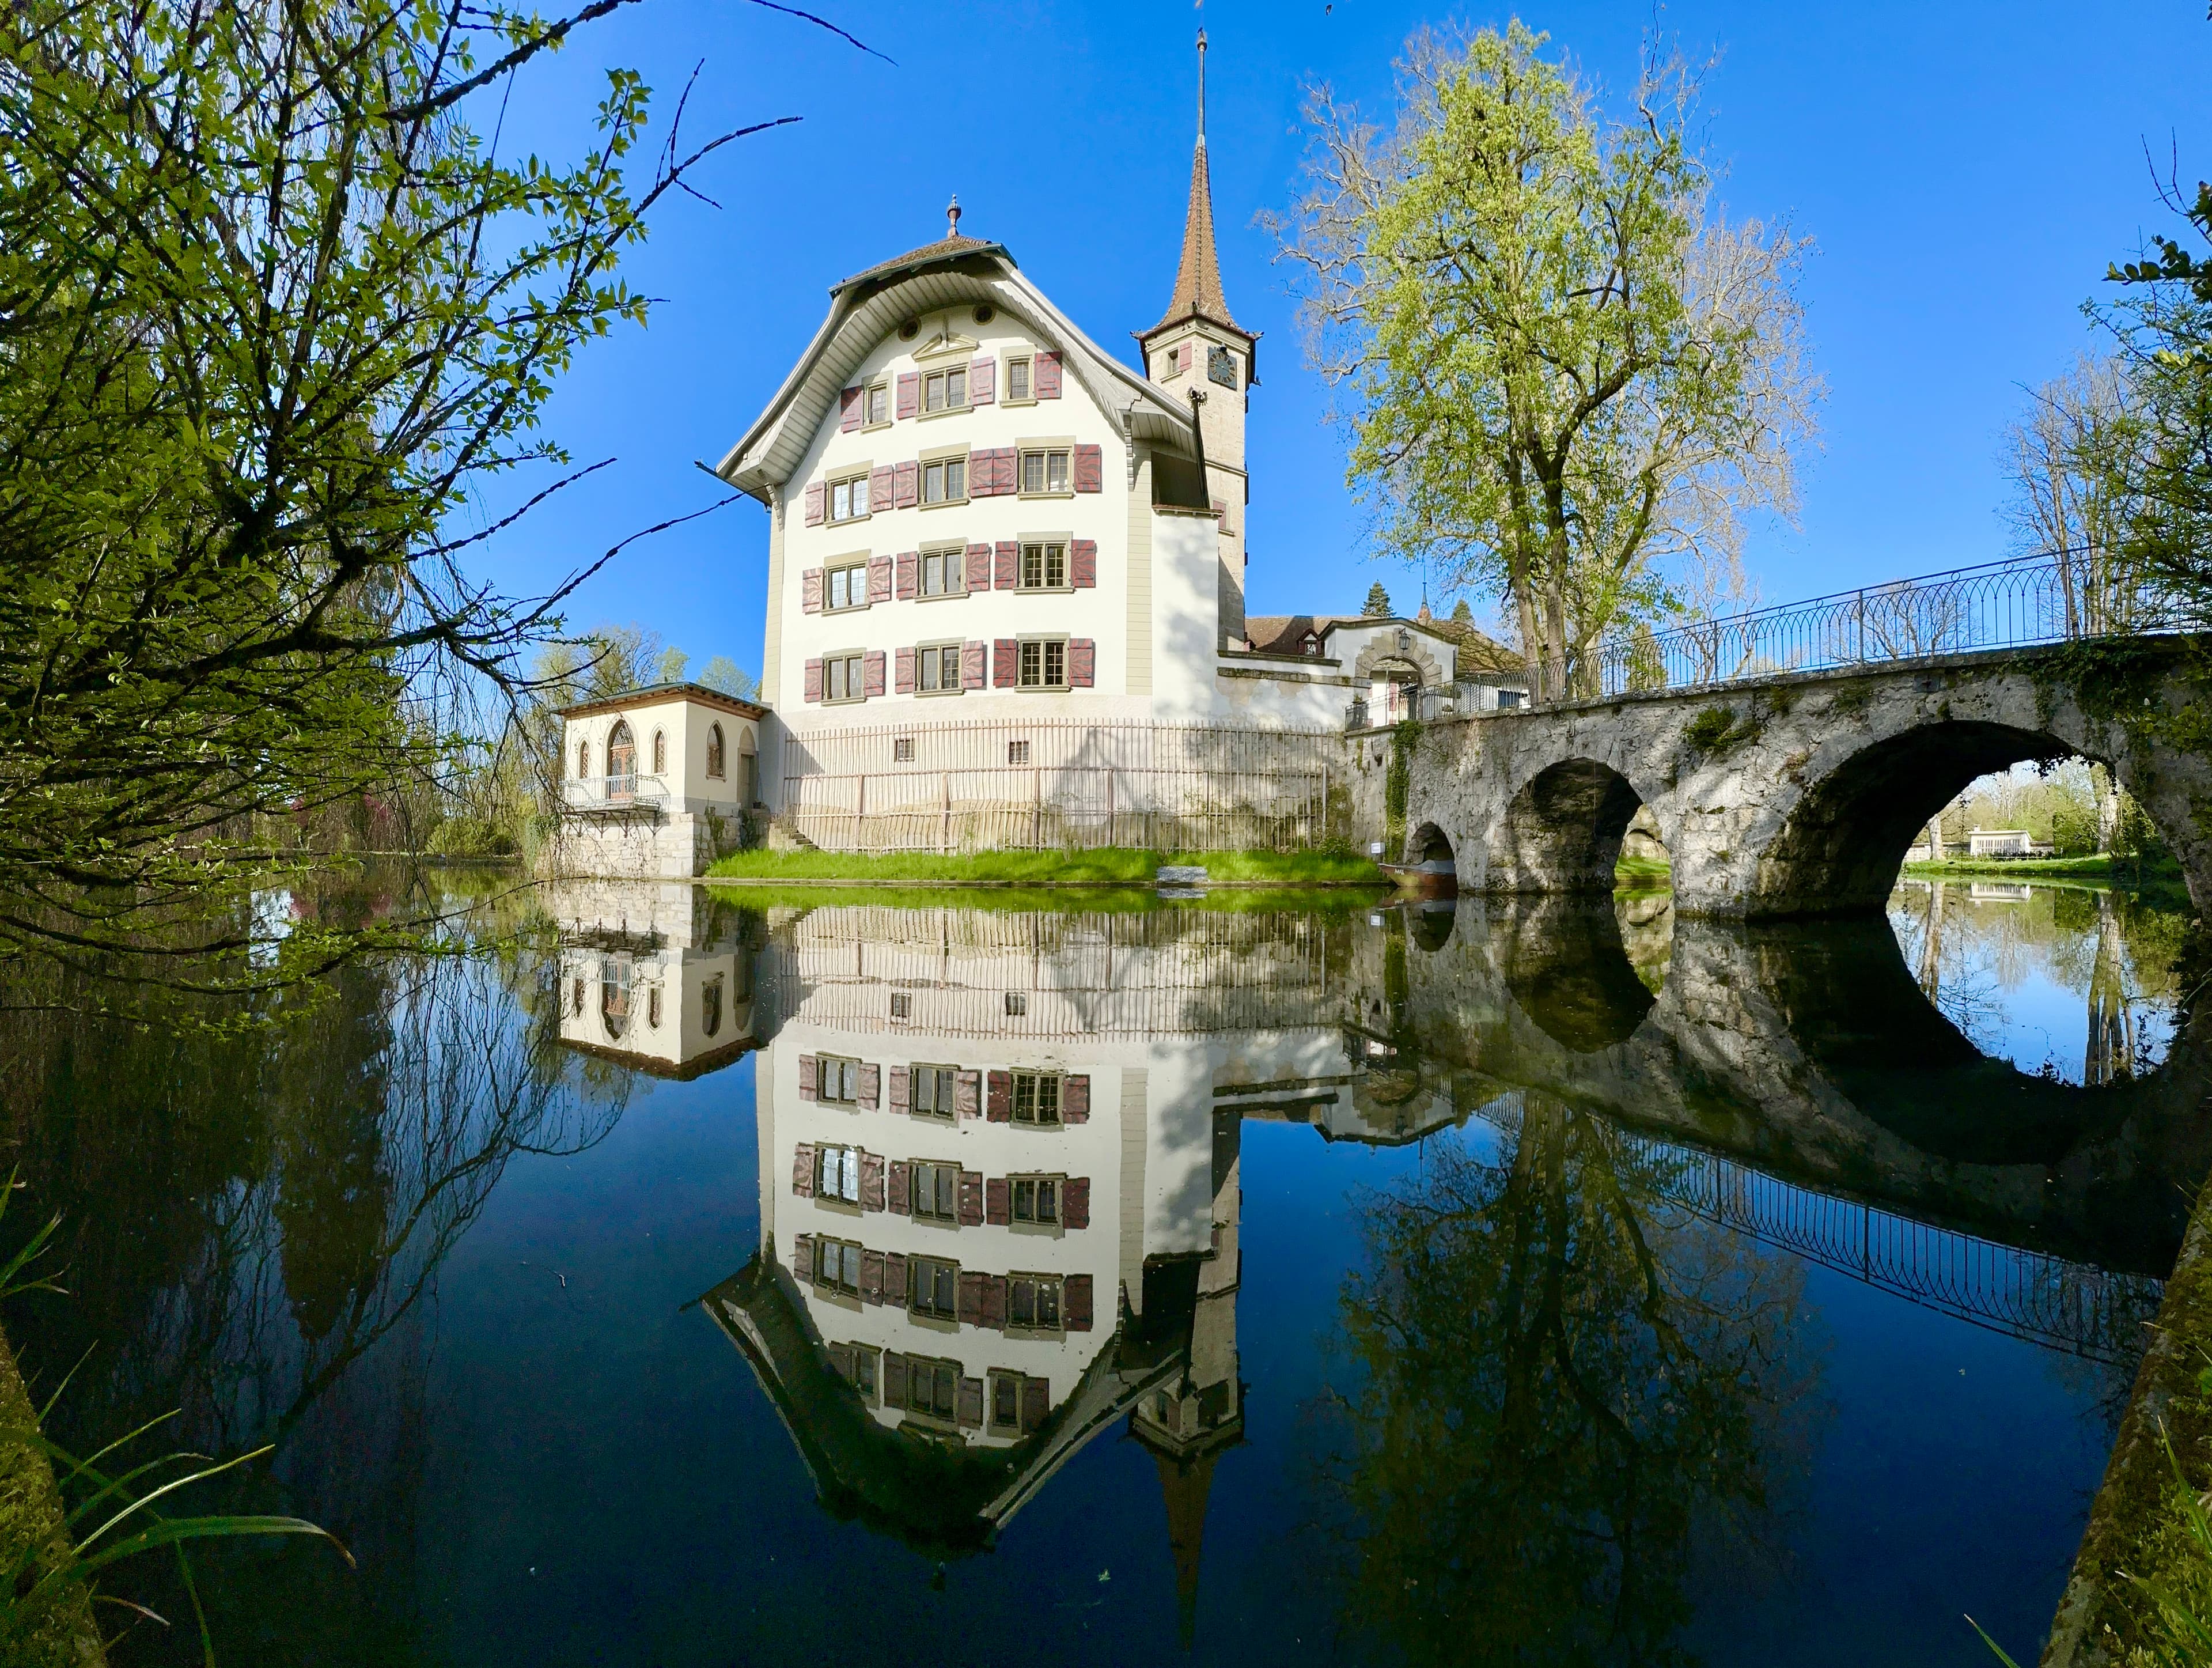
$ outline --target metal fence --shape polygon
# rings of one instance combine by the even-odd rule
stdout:
[[[1334,732],[1235,730],[1208,727],[1056,721],[908,725],[803,734],[785,740],[781,821],[788,831],[824,849],[873,852],[1133,847],[1167,850],[1304,849],[1331,834],[1331,794],[1345,807],[1343,738]]]
[[[2068,551],[2039,553],[1672,627],[1662,632],[1643,628],[1606,642],[1584,676],[1567,675],[1567,689],[1552,698],[1587,698],[1713,685],[1779,673],[1907,661],[1975,650],[2042,645],[2087,637],[2157,633],[2184,629],[2191,623],[2172,597],[2136,567],[2106,552]]]
[[[2146,1324],[2159,1307],[2164,1282],[1996,1243],[1780,1178],[1695,1148],[1620,1130],[1617,1146],[1667,1198],[1698,1216],[1958,1318],[2037,1344],[2100,1361],[2126,1364],[2140,1354]],[[1520,1129],[1521,1096],[1510,1092],[1477,1109],[1478,1115],[1512,1133]]]

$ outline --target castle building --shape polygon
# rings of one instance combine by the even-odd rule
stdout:
[[[1259,338],[1237,323],[1223,291],[1204,131],[1204,34],[1200,35],[1199,124],[1180,260],[1165,314],[1137,336],[1141,369],[1107,352],[1031,283],[1005,244],[963,233],[956,201],[944,236],[835,284],[828,315],[776,393],[717,466],[722,478],[760,501],[771,516],[763,667],[763,805],[817,844],[866,849],[1116,842],[1134,837],[1119,819],[1169,814],[1260,784],[1259,817],[1309,816],[1347,724],[1389,721],[1411,691],[1453,685],[1458,706],[1496,704],[1497,686],[1462,679],[1468,633],[1429,619],[1247,616],[1248,416]],[[1233,759],[1207,737],[1255,733],[1282,737],[1264,764]],[[1212,776],[1139,805],[1136,785],[1194,770]]]

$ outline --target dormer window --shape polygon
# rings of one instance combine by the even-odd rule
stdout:
[[[969,405],[966,367],[963,365],[926,374],[923,385],[923,410],[925,416],[966,409]]]
[[[1309,632],[1304,639],[1304,652],[1310,655],[1319,656],[1321,650],[1320,640],[1316,634]]]

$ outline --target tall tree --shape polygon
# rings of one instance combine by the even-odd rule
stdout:
[[[628,171],[647,131],[647,90],[632,71],[611,70],[576,161],[509,155],[473,119],[496,113],[522,67],[623,0],[603,0],[555,21],[452,0],[21,1],[0,29],[0,575],[11,619],[0,638],[0,898],[39,901],[0,906],[0,942],[119,943],[118,907],[206,897],[236,882],[220,854],[259,816],[343,801],[410,772],[436,774],[459,738],[461,697],[517,689],[527,653],[560,630],[560,602],[590,563],[545,600],[516,602],[469,578],[464,566],[527,510],[584,473],[538,425],[547,394],[579,347],[647,311],[617,270],[652,209],[726,133],[686,155],[672,130],[639,180]]]
[[[1711,173],[1686,141],[1696,83],[1682,64],[1648,56],[1631,120],[1608,121],[1569,64],[1543,57],[1544,39],[1518,23],[1466,35],[1417,32],[1401,62],[1400,120],[1387,132],[1320,87],[1308,96],[1314,145],[1306,192],[1273,229],[1300,275],[1312,354],[1348,402],[1351,478],[1375,508],[1380,545],[1391,555],[1432,559],[1447,589],[1481,587],[1503,596],[1517,624],[1533,689],[1553,699],[1594,679],[1593,648],[1617,619],[1664,608],[1668,596],[1654,563],[1735,549],[1746,510],[1790,511],[1796,451],[1809,437],[1820,386],[1806,367],[1795,282],[1805,246],[1785,228],[1727,222],[1712,205]]]
[[[1379,581],[1372,583],[1363,605],[1362,615],[1370,618],[1389,618],[1393,612],[1393,605],[1386,588]]]

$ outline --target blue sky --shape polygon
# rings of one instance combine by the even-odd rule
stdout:
[[[963,231],[1006,242],[1029,276],[1109,351],[1159,316],[1172,282],[1189,170],[1194,27],[1209,29],[1209,140],[1225,290],[1242,322],[1264,334],[1250,416],[1252,612],[1351,611],[1376,576],[1410,606],[1419,575],[1367,556],[1322,381],[1304,363],[1293,307],[1255,214],[1290,202],[1305,144],[1297,115],[1309,81],[1386,109],[1394,57],[1422,21],[1504,22],[1508,11],[1347,0],[1129,0],[1087,5],[1071,0],[808,0],[896,63],[860,54],[817,27],[736,0],[643,0],[526,76],[506,138],[559,158],[589,143],[589,112],[610,64],[641,70],[667,111],[693,65],[702,62],[685,127],[695,137],[776,115],[805,119],[724,149],[697,178],[721,207],[672,200],[628,271],[659,302],[646,330],[623,329],[583,356],[552,402],[550,429],[581,460],[618,460],[555,513],[532,519],[490,560],[509,589],[540,591],[629,532],[713,502],[717,486],[691,464],[718,460],[773,393],[823,317],[831,283],[941,234],[947,196],[959,193]],[[1694,54],[1721,54],[1706,87],[1705,141],[1732,214],[1787,218],[1819,245],[1802,281],[1814,364],[1828,382],[1821,448],[1805,460],[1801,527],[1761,529],[1746,564],[1773,601],[2004,554],[1998,441],[2022,393],[2093,343],[2079,309],[2111,259],[2166,225],[2144,157],[2179,146],[2185,178],[2212,170],[2212,33],[2202,0],[2126,3],[2100,4],[1553,4],[1520,12],[1610,89],[1631,85],[1640,34],[1655,19]],[[692,653],[760,665],[767,519],[750,501],[632,547],[579,596],[572,620],[641,623]]]

